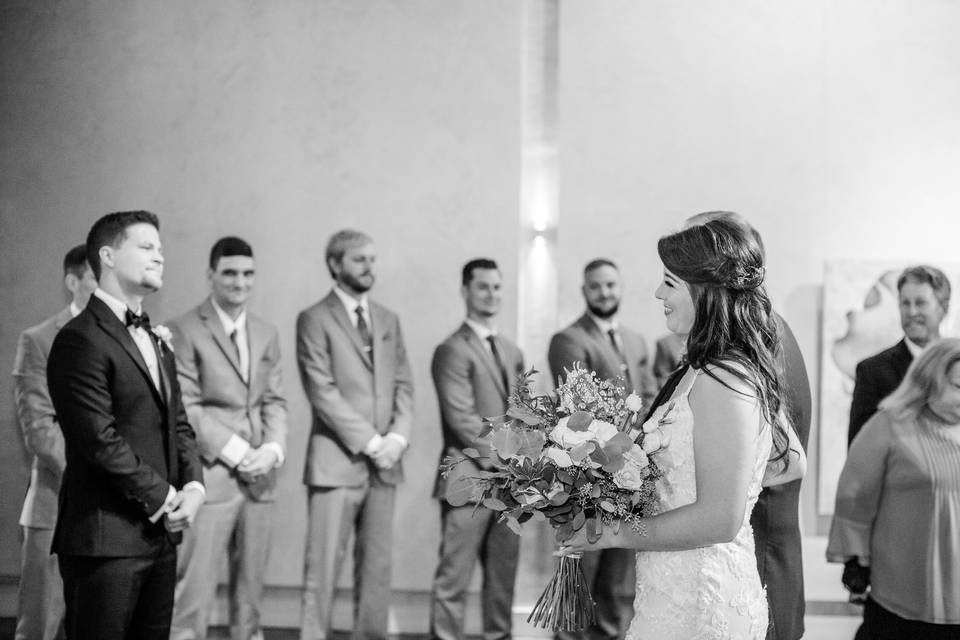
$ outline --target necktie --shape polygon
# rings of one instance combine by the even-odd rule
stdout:
[[[149,316],[146,312],[139,314],[134,313],[128,308],[125,313],[125,322],[127,327],[132,326],[135,328],[142,328],[149,332],[150,332],[151,328]]]
[[[621,364],[621,370],[627,387],[629,391],[633,391],[633,385],[631,379],[628,362],[625,355],[622,350],[616,332],[616,330],[611,328],[608,332],[609,338],[615,352],[617,354]]]
[[[498,369],[505,389],[507,394],[510,392],[509,377],[505,366],[496,342],[495,336],[491,334],[486,338],[490,346],[492,354]]]
[[[365,318],[363,308],[358,305],[355,310],[357,317],[357,329],[364,347],[364,351],[369,354],[372,360],[373,355],[372,350],[372,336]]]

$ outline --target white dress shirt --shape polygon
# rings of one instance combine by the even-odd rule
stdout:
[[[359,300],[347,293],[338,286],[334,286],[333,291],[344,305],[349,319],[354,328],[357,328],[358,324],[357,308],[361,308],[363,316],[372,335],[373,333],[373,327],[372,318],[369,311],[369,302],[366,294],[361,295]],[[389,437],[394,439],[401,444],[404,449],[408,446],[408,440],[402,435],[394,432],[390,432],[382,436],[376,433],[369,441],[362,451],[369,456],[378,448],[383,437]]]
[[[240,312],[236,319],[231,318],[211,296],[210,300],[227,336],[236,331],[236,341],[240,367],[243,381],[249,385],[250,369],[250,354],[247,327],[247,314],[245,309]],[[217,456],[231,468],[239,466],[252,447],[248,442],[238,435],[233,434]],[[285,458],[283,450],[279,443],[273,442],[268,442],[260,445],[275,452],[277,456],[274,468],[281,466]]]
[[[138,348],[147,365],[151,377],[156,388],[161,390],[159,364],[157,354],[152,337],[144,328],[128,326],[127,329]],[[126,312],[129,308],[127,304],[108,293],[98,287],[93,294],[106,304],[122,323],[126,324]],[[171,503],[177,493],[175,488],[170,484],[164,504],[149,518],[150,522],[156,522],[166,513],[172,510]],[[191,481],[184,485],[183,490],[194,489],[200,491],[201,495],[205,496],[205,489],[202,483],[195,481]],[[140,313],[140,308],[133,313]]]

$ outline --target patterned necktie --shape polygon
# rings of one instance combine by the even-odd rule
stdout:
[[[357,317],[357,329],[364,347],[364,351],[372,358],[373,357],[372,348],[372,336],[365,318],[363,308],[358,305],[355,309]]]
[[[608,332],[609,338],[615,352],[617,354],[621,364],[621,371],[625,381],[628,391],[633,391],[634,389],[631,379],[628,362],[626,357],[621,348],[619,340],[615,329],[611,328]]]
[[[486,339],[490,346],[492,354],[500,374],[506,393],[509,394],[510,391],[509,378],[506,368],[503,361],[494,335],[490,334]]]

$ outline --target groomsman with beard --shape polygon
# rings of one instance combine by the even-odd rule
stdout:
[[[440,556],[434,579],[431,609],[430,637],[440,640],[458,640],[464,637],[464,618],[468,589],[475,564],[479,559],[483,572],[482,595],[483,637],[487,640],[506,640],[511,638],[512,608],[520,538],[503,523],[497,521],[497,513],[475,503],[454,508],[445,499],[447,486],[492,467],[487,458],[490,454],[490,446],[476,441],[484,426],[484,418],[506,414],[509,395],[523,369],[522,354],[516,345],[497,331],[495,320],[502,303],[502,275],[495,261],[481,258],[470,261],[463,267],[461,293],[466,305],[466,319],[457,330],[435,349],[432,364],[432,375],[439,402],[444,444],[440,462],[446,457],[464,458],[463,449],[472,446],[482,453],[479,459],[466,459],[455,467],[446,479],[438,474],[434,493],[441,505],[441,535]]]
[[[143,210],[108,214],[94,224],[87,237],[86,254],[99,283],[85,309],[58,332],[51,349],[47,373],[50,394],[65,438],[65,463],[53,549],[57,554],[64,584],[67,636],[72,640],[91,639],[168,640],[176,576],[176,546],[205,498],[196,440],[181,401],[174,359],[165,329],[152,327],[141,306],[144,297],[161,288],[164,263],[156,216]]]
[[[187,415],[194,426],[204,467],[204,482],[208,494],[190,530],[185,534],[178,558],[178,575],[171,640],[189,640],[206,638],[209,614],[214,605],[219,569],[225,554],[229,557],[231,637],[235,640],[260,639],[261,597],[270,543],[277,471],[285,457],[286,427],[286,403],[283,395],[279,340],[276,327],[246,310],[256,270],[251,246],[239,237],[224,237],[211,248],[207,277],[211,293],[201,304],[171,323],[179,379]]]
[[[554,380],[564,375],[565,369],[571,369],[574,362],[580,362],[585,368],[596,372],[601,380],[621,376],[628,390],[637,393],[647,407],[657,393],[657,384],[651,372],[646,345],[641,335],[621,325],[617,318],[622,292],[619,270],[613,262],[599,257],[585,265],[582,291],[587,307],[585,313],[571,325],[552,337],[548,353],[548,361]],[[585,638],[593,640],[615,640],[623,637],[632,618],[635,586],[634,552],[626,549],[606,549],[583,554],[582,565],[585,576],[597,605],[597,623],[583,632],[558,632],[555,637],[562,640]]]
[[[65,465],[64,440],[48,391],[46,373],[48,355],[55,336],[64,325],[84,309],[97,283],[87,262],[85,245],[79,245],[68,252],[63,260],[64,284],[71,297],[70,305],[43,322],[24,331],[19,338],[13,371],[14,395],[18,418],[28,452],[33,456],[30,481],[19,522],[23,530],[17,625],[14,640],[52,640],[63,637],[64,600],[62,583],[56,557],[50,550],[56,521],[58,494]]]
[[[305,561],[301,633],[302,640],[326,639],[329,635],[335,590],[349,537],[354,533],[354,639],[386,639],[391,589],[394,501],[396,485],[403,480],[401,458],[408,446],[413,426],[413,389],[412,376],[397,315],[369,299],[367,293],[375,282],[373,267],[376,257],[371,237],[359,231],[343,230],[331,236],[326,249],[326,264],[335,283],[331,293],[299,314],[297,322],[297,359],[304,389],[313,411],[313,426],[308,446],[304,481],[308,488],[308,537]]]

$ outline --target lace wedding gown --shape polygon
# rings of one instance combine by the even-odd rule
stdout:
[[[771,446],[771,429],[767,423],[758,435],[759,440],[746,502],[743,524],[732,542],[681,551],[643,551],[637,553],[637,577],[634,617],[626,636],[628,640],[678,640],[765,639],[768,619],[766,594],[759,579],[749,518],[758,496]],[[695,465],[693,443],[693,418],[687,396],[701,370],[690,369],[680,382],[670,401],[657,409],[649,420],[659,422],[668,411],[673,421],[661,426],[671,437],[670,445],[654,457],[665,470],[659,482],[659,513],[671,510],[696,501]]]

